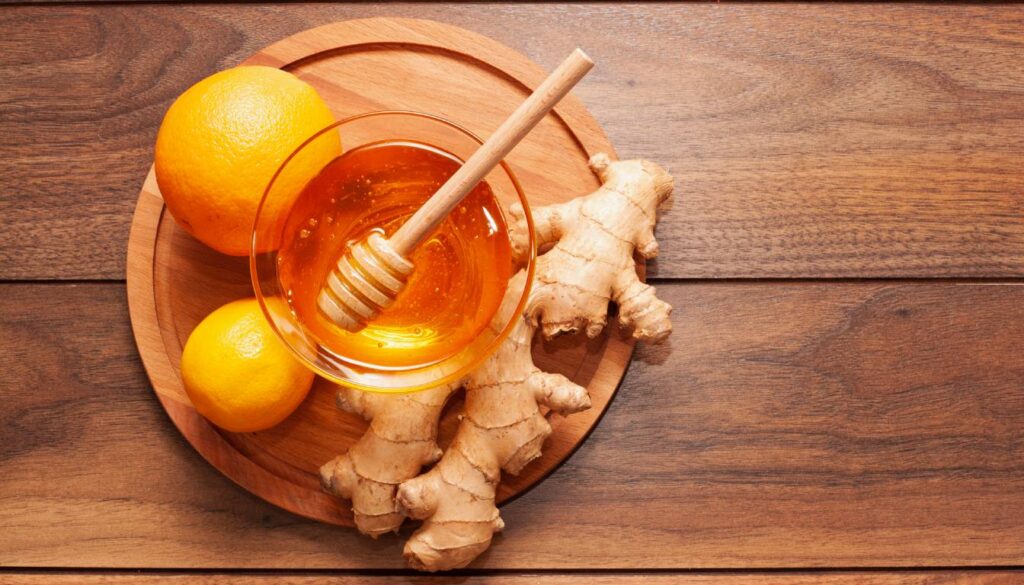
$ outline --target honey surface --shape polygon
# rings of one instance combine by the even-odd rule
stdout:
[[[395,141],[373,144],[349,151],[332,161],[303,190],[286,219],[278,259],[280,284],[297,319],[328,349],[346,360],[381,367],[405,368],[432,364],[460,351],[486,327],[502,299],[512,271],[511,251],[506,226],[497,200],[486,182],[477,186],[430,237],[411,254],[414,272],[394,303],[360,332],[350,333],[334,325],[317,310],[316,299],[330,270],[349,247],[379,227],[389,236],[454,173],[461,163],[448,153],[417,143]]]

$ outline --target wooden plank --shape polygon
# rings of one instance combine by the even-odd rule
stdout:
[[[746,573],[604,574],[594,573],[572,574],[530,574],[458,575],[457,582],[469,585],[854,585],[1018,585],[1024,574],[1012,571],[935,571],[907,572],[885,571],[881,572],[767,573]],[[269,583],[295,585],[433,585],[453,582],[451,576],[395,576],[270,573],[82,573],[49,571],[42,573],[0,573],[0,583],[7,585],[134,585],[186,583],[197,585],[242,585]]]
[[[433,18],[481,32],[522,51],[549,67],[576,44],[586,47],[600,65],[578,91],[624,157],[645,156],[670,166],[680,178],[680,200],[659,228],[664,258],[652,266],[653,277],[1016,276],[1024,275],[1024,170],[1024,70],[1018,66],[1024,39],[1024,13],[1019,6],[941,6],[695,5],[381,5],[195,6],[76,5],[7,7],[0,18],[0,72],[6,81],[0,103],[0,191],[0,279],[122,278],[130,212],[148,165],[157,126],[172,98],[203,76],[235,64],[264,45],[311,26],[336,20],[381,15]]]
[[[1024,286],[945,282],[751,283],[662,284],[660,294],[675,305],[676,332],[669,345],[640,348],[620,392],[596,431],[569,460],[536,488],[502,508],[507,530],[473,567],[492,569],[747,569],[785,567],[910,567],[1024,564],[1024,373],[1019,357],[1024,346]],[[0,566],[400,569],[400,538],[373,540],[286,514],[238,489],[199,458],[171,426],[149,390],[130,336],[123,286],[114,284],[0,284],[0,372],[4,372],[0,437]]]

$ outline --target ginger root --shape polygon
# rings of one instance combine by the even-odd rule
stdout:
[[[619,306],[619,321],[625,327],[635,328],[634,338],[658,343],[671,333],[670,306],[654,296],[654,288],[640,281],[635,269],[634,250],[646,259],[654,258],[659,250],[654,235],[658,209],[668,201],[673,189],[673,179],[663,168],[649,161],[635,160],[612,162],[606,154],[600,153],[590,158],[590,167],[602,181],[602,187],[593,193],[562,204],[541,207],[535,210],[534,218],[538,249],[554,243],[553,248],[538,259],[533,298],[527,311],[528,318],[536,325],[539,321],[546,339],[561,333],[583,331],[593,339],[606,325],[609,299]],[[517,253],[523,253],[524,238],[516,237]],[[513,209],[512,214],[521,214],[521,210]]]
[[[404,554],[412,567],[430,572],[464,567],[489,547],[493,534],[504,527],[494,500],[501,471],[515,474],[541,454],[541,446],[552,430],[540,407],[545,406],[562,415],[590,408],[588,391],[560,375],[541,372],[533,363],[530,344],[538,326],[546,337],[583,330],[592,338],[604,328],[610,299],[619,303],[621,324],[632,327],[635,338],[659,342],[671,332],[670,306],[655,297],[653,288],[639,281],[633,258],[634,249],[650,259],[658,252],[653,232],[658,207],[672,194],[672,177],[660,167],[646,161],[611,162],[607,155],[598,154],[589,162],[604,184],[595,193],[566,203],[539,208],[535,217],[539,245],[554,245],[538,259],[534,283],[523,319],[497,352],[467,378],[465,413],[454,440],[436,466],[423,475],[405,482],[398,488],[398,503],[410,517],[425,521],[405,545]],[[525,278],[523,271],[513,278]]]
[[[415,478],[421,467],[437,459],[436,430],[439,414],[453,388],[443,387],[405,396],[377,396],[342,390],[346,403],[372,420],[369,432],[346,454],[323,467],[324,486],[345,497],[352,497],[359,529],[373,535],[396,529],[404,515],[424,522],[405,545],[404,554],[410,564],[420,570],[437,571],[464,567],[490,546],[493,534],[504,527],[494,499],[502,471],[515,474],[541,454],[541,447],[551,431],[544,408],[565,415],[590,408],[588,391],[560,375],[542,372],[533,363],[530,346],[538,328],[546,337],[582,331],[594,338],[605,327],[610,300],[619,305],[619,321],[636,339],[659,342],[671,333],[670,306],[656,297],[654,288],[641,282],[636,274],[634,252],[651,259],[659,251],[653,233],[659,207],[671,197],[673,178],[657,164],[641,160],[612,162],[606,154],[596,154],[589,163],[603,185],[592,194],[561,204],[537,208],[534,213],[538,246],[543,253],[538,257],[532,290],[523,317],[497,351],[465,380],[466,396],[463,416],[451,445],[432,469]],[[513,242],[519,255],[526,253],[522,209],[513,209]],[[506,296],[493,324],[503,323],[517,300]],[[513,279],[527,278],[522,270]],[[508,290],[522,290],[514,282]]]
[[[552,430],[540,406],[565,415],[590,408],[590,399],[586,390],[560,375],[541,372],[533,363],[530,349],[535,327],[523,317],[496,352],[468,377],[463,417],[452,443],[438,464],[426,474],[402,483],[398,492],[399,505],[409,517],[424,520],[424,524],[406,543],[404,555],[414,568],[431,571],[464,567],[488,547],[493,533],[504,528],[494,501],[501,470],[515,474],[541,454],[541,446]],[[495,321],[499,325],[507,321],[507,316],[518,300],[509,294]],[[520,270],[509,289],[519,290],[526,273]]]
[[[362,416],[370,421],[369,429],[348,451],[321,467],[321,483],[327,492],[351,500],[355,523],[360,531],[375,538],[384,533],[397,531],[406,517],[396,507],[395,496],[398,484],[419,474],[423,466],[436,462],[442,454],[437,444],[438,422],[447,399],[458,388],[458,384],[450,384],[415,393],[398,395],[369,393],[340,387],[335,398],[339,408]]]

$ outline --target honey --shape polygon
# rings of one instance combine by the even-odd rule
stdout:
[[[458,158],[438,148],[412,141],[386,141],[361,146],[334,159],[302,190],[285,219],[277,260],[279,281],[293,315],[327,350],[351,363],[395,369],[421,367],[436,363],[460,352],[488,326],[504,295],[512,271],[511,246],[499,201],[486,182],[480,183],[425,242],[409,256],[415,270],[394,303],[361,330],[353,334],[337,326],[318,311],[316,299],[335,263],[354,245],[376,229],[390,235],[462,165]]]

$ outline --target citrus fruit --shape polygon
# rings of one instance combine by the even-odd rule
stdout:
[[[315,376],[293,356],[271,328],[254,297],[229,303],[212,312],[192,331],[185,345],[181,360],[181,372],[187,394],[198,412],[219,427],[232,432],[249,432],[267,429],[284,420],[304,400]]]
[[[156,176],[162,196],[171,214],[184,229],[204,243],[222,253],[239,256],[248,254],[253,226],[259,203],[270,180],[283,161],[309,137],[334,122],[331,111],[313,88],[290,73],[272,67],[246,66],[222,71],[200,81],[184,92],[169,108],[158,131],[154,159]],[[342,150],[335,134],[317,140],[302,152],[276,181],[267,203],[270,213],[286,209],[305,183]]]

